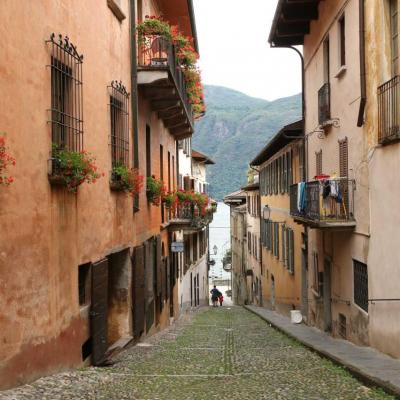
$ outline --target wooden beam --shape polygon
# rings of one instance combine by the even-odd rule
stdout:
[[[184,125],[188,126],[189,124],[188,120],[189,119],[180,117],[181,118],[178,118],[170,119],[166,121],[164,119],[164,124],[166,128],[170,129],[180,127]]]
[[[184,111],[183,109],[179,107],[176,112],[171,114],[171,111],[165,112],[158,112],[158,118],[164,120],[164,121],[175,118],[180,116],[184,116]]]
[[[178,96],[176,89],[172,87],[166,87],[154,86],[148,85],[150,86],[144,87],[144,93],[145,97],[146,97],[153,100],[158,99],[164,99],[177,98]]]
[[[180,101],[172,100],[154,100],[152,101],[151,102],[151,107],[153,111],[165,112],[169,110],[180,107]]]
[[[174,128],[170,129],[171,134],[175,135],[179,135],[178,136],[187,132],[193,132],[192,127],[191,129],[190,125],[185,124],[185,126],[179,127]]]

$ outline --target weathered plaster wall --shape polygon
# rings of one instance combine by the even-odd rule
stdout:
[[[0,232],[0,333],[0,386],[6,386],[58,369],[79,365],[81,361],[81,345],[87,334],[87,322],[81,319],[78,301],[78,264],[99,260],[115,249],[132,245],[134,240],[134,220],[131,200],[125,195],[111,193],[108,183],[111,158],[109,144],[109,101],[107,87],[115,79],[122,80],[130,93],[129,52],[129,20],[119,23],[105,2],[90,0],[18,2],[6,0],[0,3],[1,24],[0,29],[4,44],[0,64],[0,130],[7,132],[10,150],[17,159],[17,165],[13,172],[15,184],[0,191],[2,228]],[[50,98],[50,49],[46,42],[52,32],[66,34],[84,56],[83,71],[84,147],[96,156],[99,169],[107,174],[94,185],[83,185],[76,196],[51,187],[47,179],[47,162],[51,147],[50,126],[47,122]],[[120,5],[127,11],[128,1],[123,0]]]
[[[392,143],[385,146],[378,145],[378,105],[377,88],[391,78],[389,23],[389,17],[387,2],[370,0],[366,4],[366,41],[367,103],[365,117],[365,130],[369,145],[368,164],[370,183],[371,222],[371,235],[368,261],[369,271],[369,297],[382,299],[399,298],[398,283],[400,279],[400,252],[397,239],[400,222],[400,214],[398,210],[398,200],[400,196],[400,189],[398,183],[398,172],[400,168],[400,143]],[[369,330],[370,342],[372,346],[395,357],[400,357],[400,318],[400,301],[389,302],[383,301],[370,304],[369,309]]]

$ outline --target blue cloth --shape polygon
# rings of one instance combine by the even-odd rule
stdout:
[[[299,185],[298,190],[298,197],[299,195],[298,202],[298,206],[299,212],[304,212],[306,207],[306,203],[305,188],[305,182],[301,182],[297,185]]]

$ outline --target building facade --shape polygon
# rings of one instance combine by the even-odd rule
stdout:
[[[262,254],[260,232],[260,196],[258,179],[258,175],[255,175],[249,178],[251,181],[244,187],[241,188],[246,194],[246,218],[247,240],[247,262],[246,279],[247,299],[249,304],[262,305],[263,298],[262,291],[262,262],[261,264]]]
[[[277,48],[303,44],[304,64],[304,104],[305,184],[292,187],[291,213],[296,221],[303,224],[308,233],[308,323],[361,345],[370,345],[392,356],[399,357],[398,318],[400,303],[396,295],[395,284],[399,278],[398,268],[399,254],[394,240],[397,217],[388,211],[398,195],[396,186],[388,192],[389,182],[395,183],[398,116],[397,55],[398,1],[310,1],[300,20],[294,16],[290,22],[281,17],[296,12],[296,5],[286,0],[280,0],[278,5],[270,36],[270,43]],[[296,207],[303,192],[305,200],[300,208]]]
[[[232,295],[233,304],[242,305],[249,303],[250,294],[248,288],[246,275],[248,267],[247,242],[247,219],[246,192],[239,190],[224,197],[224,203],[230,207],[230,223],[231,245],[231,273]]]
[[[302,180],[301,156],[303,148],[302,135],[302,120],[283,127],[250,163],[259,170],[261,203],[259,212],[261,216],[260,232],[262,247],[262,272],[263,302],[265,306],[287,315],[291,309],[306,309],[307,299],[306,293],[302,297],[302,284],[307,270],[306,259],[303,248],[305,241],[303,228],[294,221],[290,214],[290,188],[292,184]]]
[[[13,173],[15,180],[12,185],[0,188],[1,207],[0,258],[1,283],[0,288],[0,387],[5,388],[60,370],[77,367],[85,363],[102,364],[112,348],[160,330],[179,314],[177,278],[179,273],[179,259],[170,250],[176,229],[176,216],[164,204],[154,205],[145,189],[133,197],[124,192],[118,171],[135,168],[138,176],[159,178],[170,192],[178,187],[179,170],[177,141],[193,135],[193,113],[177,68],[170,55],[156,62],[154,57],[145,57],[141,45],[136,46],[136,25],[144,20],[146,15],[163,15],[164,20],[177,26],[198,45],[191,1],[136,1],[120,0],[56,2],[41,0],[34,3],[5,1],[0,5],[4,44],[3,56],[0,62],[1,130],[7,133],[7,144],[17,160]],[[77,161],[92,171],[91,184],[82,184],[76,176],[60,179],[64,159],[69,166]],[[191,215],[186,217],[186,224],[193,220]],[[14,101],[6,101],[12,92]],[[27,117],[21,118],[21,109]],[[25,26],[30,26],[29,36]]]

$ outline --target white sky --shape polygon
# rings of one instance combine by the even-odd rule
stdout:
[[[194,0],[198,36],[200,51],[200,66],[204,84],[225,86],[242,92],[251,96],[271,100],[296,94],[301,92],[301,73],[300,58],[293,50],[285,49],[270,48],[268,37],[276,6],[278,0]]]

